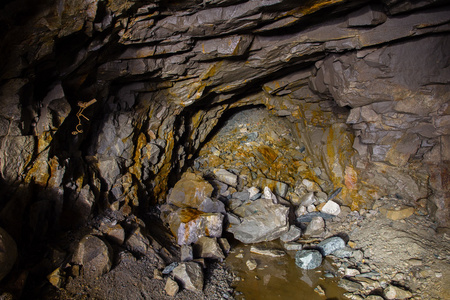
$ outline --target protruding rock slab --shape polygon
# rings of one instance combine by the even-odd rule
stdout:
[[[203,201],[207,198],[210,197],[214,189],[212,185],[210,184],[200,176],[193,173],[186,172],[182,177],[175,185],[167,200],[167,203],[174,205],[178,207],[187,207],[198,208]]]
[[[202,269],[200,265],[194,262],[185,262],[180,264],[174,269],[173,269],[172,273],[175,279],[181,283],[182,287],[188,290],[196,292],[201,292],[203,289],[203,283],[204,277]]]
[[[73,263],[78,264],[83,266],[83,271],[84,275],[88,278],[93,279],[102,275],[106,273],[111,269],[112,263],[112,251],[109,245],[104,241],[98,237],[93,235],[87,235],[81,239],[75,252],[72,259]]]
[[[404,289],[391,285],[389,285],[389,286],[385,288],[384,293],[386,299],[408,299],[412,297],[412,293]]]
[[[2,280],[11,270],[17,258],[17,248],[16,244],[14,240],[4,229],[0,227],[0,280]]]
[[[239,212],[239,216],[243,218],[241,224],[231,224],[227,231],[233,233],[235,238],[244,243],[256,243],[264,241],[270,241],[278,238],[288,230],[289,226],[288,220],[289,208],[278,204],[273,204],[272,200],[266,199],[259,199],[242,206],[242,210]]]
[[[295,260],[295,262],[297,266],[303,269],[314,269],[320,266],[322,262],[322,256],[320,252],[316,250],[301,250],[296,253]]]

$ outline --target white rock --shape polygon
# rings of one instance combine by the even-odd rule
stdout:
[[[321,189],[319,185],[315,182],[305,179],[304,180],[303,178],[302,183],[306,188],[308,191],[309,192],[317,192],[321,191]]]
[[[321,212],[337,216],[338,215],[339,215],[341,211],[340,208],[339,204],[331,200],[330,200],[322,207]]]
[[[256,269],[257,265],[257,262],[253,259],[249,259],[251,260],[247,260],[246,264],[249,270],[251,271],[255,269]]]
[[[249,198],[251,199],[257,195],[259,192],[260,194],[260,190],[258,188],[254,187],[251,187],[246,190],[250,193]]]

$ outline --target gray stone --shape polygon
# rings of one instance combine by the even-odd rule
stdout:
[[[320,266],[322,262],[322,256],[320,252],[316,250],[301,250],[296,253],[295,258],[295,262],[297,266],[303,269],[314,269]]]
[[[317,236],[323,233],[325,228],[325,223],[322,217],[313,217],[311,221],[308,225],[304,233],[305,236]]]
[[[228,254],[230,252],[231,248],[231,247],[227,239],[225,238],[218,238],[218,242],[224,254]]]
[[[283,242],[289,242],[294,241],[300,238],[301,234],[302,233],[300,228],[296,227],[295,225],[291,225],[289,228],[289,231],[288,231],[281,236],[280,239]]]
[[[194,257],[193,254],[193,247],[189,245],[182,245],[181,248],[180,258],[182,262],[192,261]]]
[[[218,180],[231,186],[236,187],[238,183],[238,176],[224,169],[215,169],[214,172],[214,174]]]
[[[179,264],[178,262],[174,262],[170,264],[163,269],[162,273],[163,275],[167,275],[171,273]]]
[[[359,291],[363,289],[363,285],[357,282],[349,280],[345,278],[343,278],[339,281],[338,286],[350,292],[355,292]]]
[[[194,252],[196,257],[214,259],[222,261],[225,257],[218,242],[216,238],[204,237],[200,237],[196,243],[194,245]]]
[[[353,254],[354,250],[352,248],[348,247],[346,247],[333,251],[332,255],[333,255],[340,258],[349,258],[353,256]]]
[[[299,243],[291,242],[287,242],[289,243],[284,243],[283,246],[287,251],[298,251],[303,249],[303,245]]]
[[[112,249],[106,242],[99,238],[93,235],[87,235],[82,238],[77,247],[73,255],[72,260],[73,263],[83,266],[83,273],[86,278],[90,279],[94,279],[106,273],[111,269],[112,263]]]
[[[235,224],[231,223],[227,231],[233,234],[236,239],[244,243],[256,243],[264,241],[270,241],[278,238],[289,229],[289,225],[288,220],[289,208],[278,204],[273,204],[271,200],[267,199],[258,199],[245,206],[240,214],[242,221],[240,224]]]
[[[313,218],[317,217],[321,217],[322,219],[327,220],[331,219],[335,216],[319,212],[313,212],[300,216],[298,216],[296,220],[299,223],[304,223],[311,222]]]
[[[226,213],[225,206],[222,201],[217,200],[213,200],[210,198],[205,198],[200,204],[198,207],[198,210],[207,213]]]
[[[242,201],[246,201],[250,199],[250,192],[246,191],[248,192],[236,192],[232,194],[233,199],[234,198]]]
[[[338,237],[331,237],[324,240],[317,245],[317,248],[321,251],[322,255],[326,256],[327,255],[332,254],[334,251],[342,249],[345,247],[345,242],[342,238]]]
[[[4,229],[0,227],[0,281],[10,272],[17,258],[18,254],[17,250],[17,246],[14,240]]]
[[[181,286],[186,289],[195,292],[202,292],[203,288],[203,282],[204,278],[203,271],[200,265],[194,262],[183,262],[173,269],[172,273],[174,277],[174,279],[181,283]]]
[[[348,27],[365,26],[373,26],[378,25],[386,21],[387,17],[383,10],[381,6],[370,5],[362,8],[352,13],[348,16]]]
[[[317,200],[314,194],[314,192],[308,192],[308,193],[303,196],[302,196],[300,201],[301,205],[306,207],[310,205],[315,204],[315,203]]]

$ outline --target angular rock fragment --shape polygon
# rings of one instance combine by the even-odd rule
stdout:
[[[174,279],[181,283],[182,287],[188,290],[196,292],[201,292],[203,289],[203,284],[204,278],[203,271],[200,265],[194,262],[183,262],[173,269],[172,273],[174,277]]]
[[[317,236],[323,233],[325,228],[325,223],[323,218],[321,217],[313,217],[311,221],[308,225],[304,233],[305,236]]]
[[[280,237],[280,240],[283,242],[289,242],[294,241],[300,238],[302,231],[301,233],[301,229],[294,225],[292,225],[288,228],[290,229]]]
[[[193,259],[193,250],[192,246],[186,244],[181,246],[181,251],[180,258],[182,262],[192,261]]]
[[[223,253],[219,244],[218,243],[216,238],[212,238],[203,236],[205,237],[200,237],[196,243],[194,245],[194,250],[196,257],[214,259],[222,261],[225,257]]]
[[[179,287],[178,283],[169,277],[168,277],[166,282],[164,290],[165,290],[168,295],[173,297],[174,296],[178,293],[179,289]]]
[[[289,229],[288,216],[289,208],[278,204],[273,204],[271,200],[265,199],[258,199],[244,206],[240,214],[242,221],[240,224],[231,224],[227,231],[233,233],[235,238],[244,243],[256,243],[264,241],[270,241],[278,238]]]
[[[125,243],[127,247],[131,252],[138,253],[142,255],[146,255],[149,245],[149,241],[142,233],[140,228],[138,227],[131,232]]]
[[[268,249],[262,248],[255,246],[251,246],[250,251],[252,253],[263,255],[271,257],[281,257],[286,255],[286,253],[284,251],[276,249]]]
[[[224,169],[215,169],[214,172],[214,174],[218,180],[227,184],[231,186],[236,187],[238,183],[238,176]]]

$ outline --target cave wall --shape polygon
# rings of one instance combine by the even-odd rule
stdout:
[[[28,234],[28,239],[37,239],[53,228],[68,228],[81,225],[98,212],[108,209],[127,214],[145,211],[149,205],[164,202],[168,190],[191,163],[199,149],[225,112],[236,107],[261,104],[278,116],[288,119],[297,138],[309,154],[308,165],[320,165],[320,173],[311,172],[310,179],[318,183],[326,194],[341,187],[340,201],[354,208],[369,207],[376,198],[386,195],[427,202],[430,211],[440,226],[449,226],[449,207],[450,73],[450,7],[443,1],[310,1],[300,5],[295,1],[272,0],[264,1],[215,0],[197,1],[27,1],[8,2],[1,9],[1,20],[5,33],[1,43],[0,130],[2,197],[0,205],[1,224],[15,236]],[[80,119],[82,132],[76,134],[78,103],[94,99],[98,101],[85,109]]]

